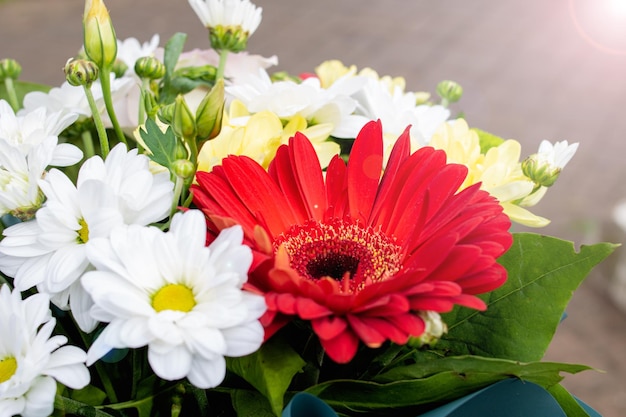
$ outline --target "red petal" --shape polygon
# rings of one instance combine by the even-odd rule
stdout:
[[[332,339],[338,336],[345,331],[348,325],[345,319],[334,316],[326,317],[318,319],[313,320],[311,322],[313,330],[319,338],[323,340],[327,340]]]
[[[326,340],[320,340],[321,344],[329,358],[338,363],[348,363],[355,356],[359,344],[359,340],[355,334],[352,331],[348,330],[341,333],[335,338]]]
[[[351,150],[347,168],[348,188],[348,195],[351,217],[366,224],[369,218],[377,192],[383,164],[382,126],[380,121],[367,123],[362,129],[355,140]]]
[[[290,153],[294,170],[293,175],[297,176],[297,181],[302,199],[305,202],[310,218],[321,221],[326,210],[327,205],[326,196],[326,191],[321,167],[316,153],[308,138],[299,132],[294,137],[290,139]]]
[[[375,320],[373,319],[366,319],[353,315],[348,315],[347,317],[350,327],[365,344],[370,347],[379,347],[387,338],[376,328],[379,326],[374,326]]]

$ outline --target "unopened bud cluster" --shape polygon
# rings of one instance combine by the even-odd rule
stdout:
[[[64,68],[66,79],[71,86],[84,86],[89,87],[92,83],[98,79],[99,71],[98,66],[92,61],[84,59],[69,59]]]
[[[0,83],[7,79],[17,80],[21,73],[22,69],[20,64],[16,60],[12,59],[2,59],[0,62]]]

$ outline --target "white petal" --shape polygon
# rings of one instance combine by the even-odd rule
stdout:
[[[39,377],[36,381],[25,395],[26,402],[22,414],[25,417],[37,417],[35,416],[45,417],[52,414],[53,410],[54,397],[56,393],[56,384],[53,378],[47,377]]]
[[[208,360],[195,356],[191,368],[187,376],[192,385],[204,389],[212,388],[217,386],[223,382],[226,372],[226,364],[223,357],[219,357],[213,360]]]
[[[255,320],[244,325],[240,325],[236,327],[228,329],[223,329],[222,332],[226,340],[228,346],[226,356],[237,357],[246,355],[254,352],[260,348],[264,338],[264,330],[260,322]]]
[[[164,353],[158,351],[150,344],[148,351],[148,359],[151,367],[155,374],[161,378],[167,380],[175,380],[183,378],[191,371],[192,356],[184,345],[172,346],[170,350]]]

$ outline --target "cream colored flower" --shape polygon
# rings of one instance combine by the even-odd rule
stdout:
[[[521,145],[516,140],[507,140],[497,146],[492,146],[485,154],[481,152],[478,134],[474,131],[470,130],[465,120],[459,119],[452,122],[443,124],[431,138],[430,145],[446,152],[449,162],[462,164],[468,167],[468,175],[461,188],[480,182],[482,189],[487,191],[499,200],[506,214],[515,222],[532,227],[542,227],[548,224],[549,220],[533,214],[524,208],[535,204],[541,196],[544,191],[535,189],[535,184],[523,174],[520,161]]]
[[[297,132],[303,133],[311,140],[323,167],[327,166],[333,156],[339,153],[339,145],[327,140],[332,130],[332,124],[321,124],[309,126],[305,118],[301,116],[294,116],[284,125],[280,118],[274,113],[269,111],[262,111],[250,115],[246,107],[240,101],[234,100],[230,107],[228,113],[225,113],[221,132],[216,138],[207,142],[201,149],[198,160],[199,165],[198,169],[202,171],[209,171],[215,166],[221,164],[222,159],[229,155],[245,155],[251,158],[267,169],[279,146],[287,143],[289,138]]]

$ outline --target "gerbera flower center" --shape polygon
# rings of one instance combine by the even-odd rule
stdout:
[[[402,255],[400,246],[396,243],[394,238],[374,229],[340,219],[333,219],[323,223],[311,220],[301,225],[294,226],[287,232],[281,235],[274,243],[276,248],[282,245],[290,256],[291,266],[305,278],[315,280],[325,277],[329,277],[342,281],[349,277],[349,285],[344,285],[343,290],[349,292],[357,291],[368,283],[379,281],[396,273],[401,267]]]
[[[9,380],[15,373],[17,369],[17,362],[15,358],[10,356],[0,360],[0,383],[3,383]]]
[[[158,312],[165,310],[173,310],[177,311],[188,312],[192,310],[196,303],[192,290],[181,284],[168,284],[159,289],[153,297],[152,302],[152,307]]]
[[[89,239],[89,230],[88,226],[86,222],[82,217],[79,221],[80,229],[77,231],[78,237],[77,239],[80,244],[88,243],[87,242]]]

